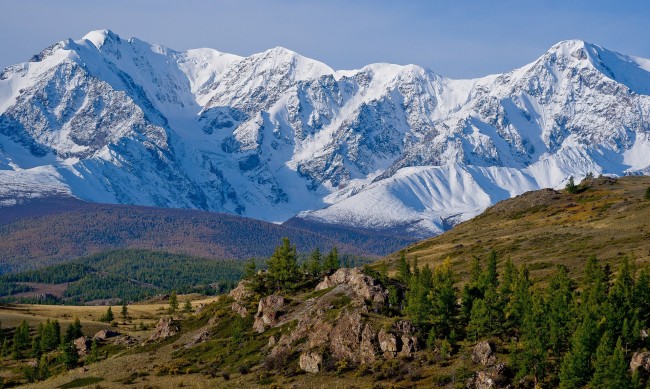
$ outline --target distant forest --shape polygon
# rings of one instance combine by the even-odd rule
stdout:
[[[407,243],[404,239],[389,239],[385,236],[375,236],[367,232],[357,233],[353,230],[338,230],[321,234],[305,229],[289,227],[231,215],[191,210],[87,203],[76,200],[47,200],[42,202],[8,208],[0,217],[0,274],[31,269],[41,266],[58,264],[82,256],[117,249],[141,249],[179,253],[194,256],[227,259],[244,259],[269,256],[283,237],[289,237],[301,252],[309,252],[317,248],[323,249],[337,246],[341,252],[359,255],[382,255],[399,249]]]

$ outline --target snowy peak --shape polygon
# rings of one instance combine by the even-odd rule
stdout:
[[[416,65],[372,64],[357,70],[336,71],[326,65],[280,46],[245,58],[205,48],[180,52],[133,38],[123,39],[109,30],[97,30],[78,40],[62,41],[42,51],[32,62],[11,66],[0,73],[0,195],[3,204],[11,203],[12,193],[19,197],[63,192],[92,201],[204,209],[281,222],[299,213],[302,220],[389,231],[422,237],[439,232],[475,214],[495,202],[540,187],[562,187],[569,176],[581,177],[588,174],[650,174],[650,60],[623,55],[580,40],[560,41],[532,63],[503,74],[468,80],[453,80]]]

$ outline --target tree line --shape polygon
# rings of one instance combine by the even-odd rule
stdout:
[[[629,372],[629,361],[634,351],[650,346],[645,330],[650,324],[650,275],[647,268],[639,270],[626,258],[614,276],[609,266],[601,264],[594,255],[589,258],[584,269],[584,278],[580,284],[571,279],[567,268],[559,265],[544,287],[534,284],[525,265],[515,266],[511,260],[504,260],[499,273],[497,253],[491,252],[484,263],[476,256],[472,261],[470,278],[460,289],[456,286],[458,280],[448,259],[432,270],[428,266],[420,267],[416,258],[412,263],[402,254],[399,260],[396,279],[388,278],[386,264],[380,265],[376,275],[389,289],[389,307],[395,314],[408,316],[419,330],[421,338],[427,346],[451,355],[458,349],[458,341],[474,342],[483,339],[493,339],[503,344],[510,357],[509,366],[513,369],[516,380],[529,379],[536,385],[566,388],[578,388],[588,385],[593,388],[643,388],[647,379],[637,372]]]

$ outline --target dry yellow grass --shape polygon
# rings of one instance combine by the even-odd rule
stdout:
[[[497,251],[500,262],[510,257],[515,264],[527,264],[533,277],[543,281],[560,264],[567,266],[575,278],[580,279],[582,266],[590,255],[596,255],[600,260],[613,265],[613,271],[625,255],[640,265],[650,262],[650,201],[644,198],[645,191],[650,185],[650,176],[636,176],[617,179],[594,179],[587,189],[577,194],[547,190],[531,192],[497,204],[478,217],[458,225],[444,234],[415,244],[405,249],[408,259],[418,258],[420,265],[436,266],[449,256],[461,279],[468,277],[470,259],[475,256],[485,257],[492,250]],[[394,254],[386,258],[394,272],[398,255]]]

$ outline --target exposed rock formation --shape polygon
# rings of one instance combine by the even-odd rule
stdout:
[[[174,320],[170,317],[162,317],[158,322],[154,331],[148,340],[148,342],[151,342],[168,338],[176,334],[179,330],[179,326],[178,322]]]
[[[630,364],[630,370],[634,372],[635,371],[640,370],[645,373],[650,373],[650,352],[644,351],[638,351],[633,354]]]
[[[109,330],[99,330],[93,337],[93,339],[101,341],[103,341],[109,338],[115,337],[121,334],[117,331]]]
[[[487,341],[482,341],[477,343],[473,350],[472,355],[472,361],[477,364],[480,364],[486,366],[490,366],[496,364],[496,357],[494,354],[494,345]]]
[[[317,285],[316,290],[321,290],[344,284],[350,286],[355,294],[361,298],[379,304],[383,305],[387,298],[387,292],[380,286],[376,284],[374,279],[362,273],[362,271],[358,268],[342,268],[337,270],[333,275],[324,277],[324,280]]]
[[[505,364],[499,364],[486,370],[476,372],[474,376],[469,381],[467,386],[468,388],[483,389],[489,389],[502,387],[507,383],[506,368]]]
[[[243,318],[248,316],[248,311],[244,304],[245,301],[253,296],[254,294],[249,287],[249,283],[246,279],[239,282],[236,288],[230,291],[229,296],[235,300],[231,306],[232,310],[239,314]]]
[[[389,359],[394,358],[399,355],[406,357],[410,357],[412,353],[418,350],[418,346],[417,339],[415,335],[415,329],[413,325],[410,321],[399,321],[394,323],[389,332],[382,328],[378,333],[378,337],[380,348],[385,358]]]
[[[307,352],[301,354],[299,360],[299,365],[302,370],[311,373],[316,373],[320,371],[322,366],[322,359],[323,361],[322,355],[316,352]]]
[[[285,302],[283,297],[278,295],[271,295],[261,299],[258,305],[258,310],[255,316],[255,320],[253,326],[254,330],[259,333],[264,332],[267,327],[271,327],[277,324],[277,320],[280,315]]]
[[[77,349],[79,356],[83,356],[87,355],[90,351],[91,345],[92,345],[92,341],[89,337],[85,336],[82,336],[75,340],[74,344]]]

